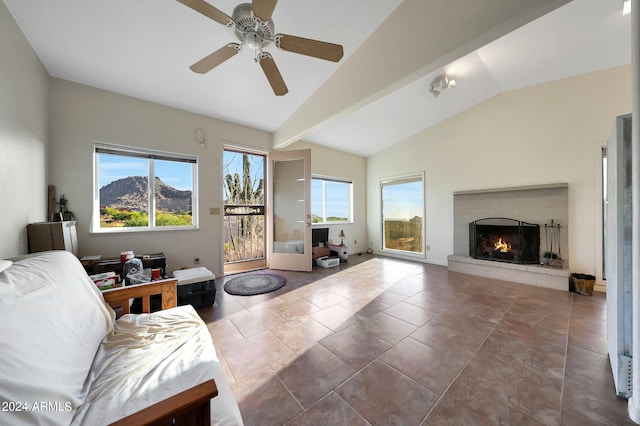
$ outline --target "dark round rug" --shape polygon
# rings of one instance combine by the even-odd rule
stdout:
[[[285,278],[279,275],[271,274],[251,274],[234,278],[228,281],[224,285],[224,290],[228,293],[234,295],[240,295],[244,296],[262,294],[274,291],[284,286],[286,282]]]

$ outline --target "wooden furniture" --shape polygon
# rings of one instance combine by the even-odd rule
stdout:
[[[214,380],[209,380],[186,391],[180,393],[169,399],[160,402],[111,424],[113,426],[170,425],[206,425],[210,424],[210,407],[209,400],[213,397],[217,396],[218,392]]]
[[[218,395],[215,380],[210,380],[190,389],[117,421],[111,424],[120,426],[155,425],[204,425],[210,423],[210,399]],[[177,279],[169,279],[160,281],[111,289],[103,291],[103,297],[107,303],[122,303],[123,315],[129,313],[129,303],[123,303],[131,298],[142,298],[143,313],[150,313],[150,295],[161,295],[162,303],[162,310],[177,307]]]
[[[12,350],[2,352],[0,374],[3,398],[7,401],[52,401],[65,409],[9,411],[2,414],[2,424],[71,424],[75,425],[116,424],[193,425],[239,426],[243,423],[238,407],[218,359],[209,330],[192,306],[177,306],[177,279],[169,279],[100,291],[87,275],[77,257],[65,250],[52,250],[19,257],[3,263],[0,275],[0,335],[5,346]],[[160,297],[163,311],[136,315],[124,315],[117,320],[106,302],[115,303],[125,301],[125,311],[131,298],[144,299],[141,308],[146,311],[152,310],[151,297]]]
[[[123,314],[130,314],[129,304],[121,302],[134,298],[142,298],[142,313],[151,313],[150,295],[161,295],[161,310],[172,308],[177,306],[177,279],[167,279],[153,282],[109,289],[102,292],[104,298],[107,303],[112,304],[122,303]]]
[[[84,268],[88,275],[93,275],[108,272],[113,272],[117,274],[124,280],[125,276],[122,276],[123,264],[119,258],[105,258],[95,263],[83,265]],[[162,271],[162,276],[167,275],[166,267],[166,258],[163,252],[139,255],[135,257],[142,260],[143,266],[145,268],[160,268]]]
[[[76,221],[65,221],[63,222],[45,222],[29,224],[27,227],[28,241],[28,249],[30,253],[53,250],[66,250],[78,255],[78,247],[76,225]]]

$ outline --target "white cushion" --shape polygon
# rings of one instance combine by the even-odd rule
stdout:
[[[239,410],[219,364],[208,329],[190,304],[149,314],[126,315],[116,321],[115,330],[106,337],[101,345],[90,373],[91,384],[87,399],[74,418],[72,425],[85,425],[108,424],[213,378],[217,385],[220,394],[211,401],[214,424],[230,426],[242,424]]]
[[[101,294],[87,275],[78,259],[71,253],[63,250],[36,254],[19,259],[0,274],[0,401],[22,402],[27,411],[2,412],[2,422],[13,425],[30,424],[70,424],[76,410],[84,401],[86,394],[83,386],[101,341],[113,329],[113,311],[105,305]]]

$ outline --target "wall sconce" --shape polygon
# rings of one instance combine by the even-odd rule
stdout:
[[[442,91],[446,89],[455,87],[456,83],[455,79],[446,75],[447,74],[442,74],[437,77],[430,83],[429,88],[430,91],[436,99]]]
[[[206,140],[205,135],[203,130],[199,128],[195,130],[195,139],[200,145],[201,149],[205,149],[206,147]]]
[[[340,245],[343,246],[344,244],[344,238],[346,238],[346,236],[343,230],[342,229],[339,233],[338,238],[341,238],[341,242]]]

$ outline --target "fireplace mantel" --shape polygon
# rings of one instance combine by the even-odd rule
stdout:
[[[458,191],[454,192],[454,196],[459,195],[482,194],[491,193],[524,191],[537,190],[556,189],[561,188],[568,189],[568,183],[554,183],[550,184],[535,185],[514,187],[499,188],[483,189],[462,191]]]

